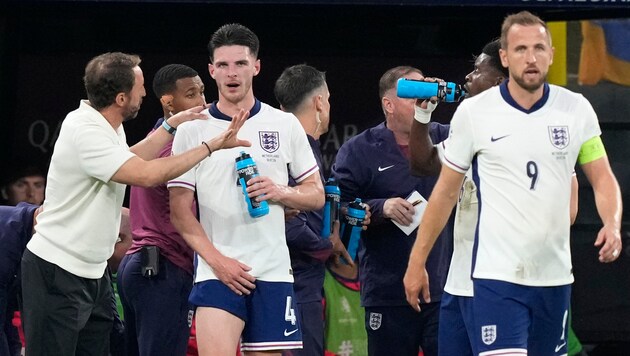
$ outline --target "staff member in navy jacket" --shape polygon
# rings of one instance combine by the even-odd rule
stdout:
[[[36,217],[40,210],[37,205],[22,202],[15,206],[0,206],[0,319],[0,355],[19,355],[21,350],[20,344],[15,350],[15,345],[10,344],[5,333],[5,323],[10,323],[13,316],[13,308],[9,308],[9,301],[16,298],[19,284],[17,277],[21,259],[26,245],[32,236]]]
[[[437,355],[437,341],[440,298],[447,274],[452,250],[452,224],[446,227],[428,259],[427,268],[431,282],[431,300],[422,306],[422,312],[418,313],[407,304],[402,280],[405,273],[409,255],[415,239],[415,231],[408,236],[392,222],[395,221],[403,225],[410,225],[416,208],[405,199],[415,190],[428,200],[436,181],[435,177],[415,177],[410,174],[409,157],[409,137],[414,115],[415,99],[398,98],[396,94],[396,82],[401,78],[424,80],[421,70],[412,67],[400,66],[391,69],[384,73],[379,82],[379,94],[386,121],[354,137],[340,147],[332,173],[339,183],[343,201],[350,201],[357,197],[370,205],[372,213],[370,227],[362,233],[358,254],[361,291],[361,300],[366,312],[365,324],[368,336],[368,355],[402,355],[417,356],[420,346],[426,356]],[[440,142],[448,137],[448,128],[432,122],[430,132],[433,142]]]

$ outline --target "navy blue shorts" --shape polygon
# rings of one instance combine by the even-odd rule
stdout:
[[[302,337],[299,318],[293,293],[292,283],[284,282],[268,282],[257,280],[255,283],[256,287],[250,295],[239,296],[219,280],[208,280],[194,284],[189,300],[193,305],[220,309],[228,312],[243,320],[245,325],[242,335],[241,346],[241,351],[259,351],[293,349],[302,349]]]
[[[473,297],[458,296],[443,292],[441,300],[439,323],[439,334],[438,338],[439,350],[439,355],[448,356],[456,355],[461,356],[470,356],[475,355],[475,348],[473,343],[476,338],[473,313]]]
[[[474,279],[474,300],[473,307],[477,338],[476,344],[480,356],[504,355],[508,353],[516,355],[567,355],[567,330],[568,314],[571,286],[539,287],[525,286],[496,280]]]

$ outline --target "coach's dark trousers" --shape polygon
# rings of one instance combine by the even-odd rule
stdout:
[[[91,355],[106,356],[109,352],[110,333],[113,323],[113,310],[111,304],[112,292],[108,273],[104,273],[100,279],[91,279],[79,277],[59,267],[40,258],[26,248],[22,261],[23,320],[26,342],[26,356],[61,355]]]

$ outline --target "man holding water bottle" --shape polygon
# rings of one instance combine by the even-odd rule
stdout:
[[[212,35],[208,47],[210,57],[209,72],[218,85],[219,98],[208,110],[210,118],[202,125],[181,125],[173,144],[173,153],[179,152],[198,143],[200,137],[212,136],[224,130],[234,116],[245,114],[250,116],[239,132],[241,138],[251,140],[251,147],[215,152],[201,164],[169,183],[172,221],[182,236],[196,252],[195,282],[190,298],[191,303],[197,306],[196,319],[198,346],[201,355],[234,355],[240,341],[242,352],[270,352],[279,356],[281,350],[302,348],[301,331],[292,288],[293,279],[284,230],[284,207],[302,210],[320,209],[324,203],[323,188],[317,165],[303,128],[294,115],[282,112],[256,99],[252,87],[253,78],[261,71],[258,56],[259,40],[253,32],[241,24],[229,24],[221,27]],[[256,164],[259,175],[245,182],[248,197],[244,197],[242,186],[238,182],[236,160],[243,150]],[[269,212],[256,217],[249,214],[247,200],[256,202],[267,201]],[[195,193],[198,198],[199,222],[190,209]],[[288,187],[288,175],[295,179],[297,186]]]
[[[443,236],[438,241],[438,246],[431,254],[429,272],[432,277],[432,300],[423,306],[423,313],[417,313],[407,305],[402,280],[415,235],[415,229],[411,228],[409,236],[402,230],[410,228],[416,212],[422,206],[413,204],[418,193],[427,200],[437,179],[431,177],[421,178],[411,176],[409,165],[409,136],[414,115],[415,99],[398,98],[396,92],[398,79],[403,78],[419,80],[425,79],[422,72],[416,68],[401,66],[386,71],[379,81],[379,96],[386,121],[354,137],[340,147],[333,169],[333,175],[339,183],[343,201],[349,202],[359,198],[371,207],[371,222],[368,229],[363,231],[358,250],[359,276],[361,287],[361,301],[366,310],[365,322],[368,338],[368,355],[402,355],[417,356],[421,346],[425,356],[437,355],[437,338],[440,297],[448,269],[452,247],[450,236]],[[447,138],[449,131],[437,124],[431,124],[431,136],[435,143]],[[441,235],[451,234],[452,228],[446,228]]]

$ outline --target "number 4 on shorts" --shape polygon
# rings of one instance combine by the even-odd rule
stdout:
[[[292,325],[296,325],[296,321],[297,321],[295,314],[295,310],[291,307],[292,303],[292,298],[291,296],[287,296],[287,298],[285,310],[285,320],[291,322]]]

